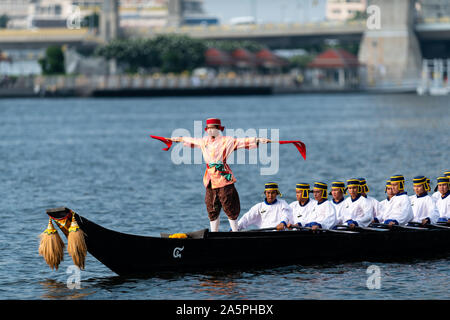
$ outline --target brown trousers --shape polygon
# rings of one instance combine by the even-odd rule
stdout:
[[[234,184],[227,185],[224,187],[213,189],[211,187],[211,182],[206,189],[205,200],[206,205],[208,213],[209,220],[213,221],[219,218],[221,207],[227,215],[230,220],[235,220],[238,218],[240,211],[240,203],[239,196],[235,187]]]

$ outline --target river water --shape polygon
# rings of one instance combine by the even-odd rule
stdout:
[[[169,136],[178,128],[195,135],[196,122],[218,116],[227,129],[243,129],[273,138],[278,134],[281,140],[301,140],[307,145],[307,161],[303,160],[292,145],[283,145],[264,155],[262,150],[255,165],[247,158],[245,162],[232,164],[241,201],[241,215],[254,204],[261,201],[264,182],[277,181],[287,202],[295,201],[295,183],[302,182],[345,180],[352,177],[366,177],[372,196],[383,200],[385,179],[394,174],[403,174],[407,180],[407,192],[412,193],[411,179],[417,175],[427,175],[433,180],[449,168],[449,142],[450,105],[446,97],[419,97],[415,95],[397,95],[330,94],[326,95],[289,95],[234,97],[83,99],[14,99],[0,100],[0,299],[438,299],[450,299],[450,259],[416,260],[400,263],[376,263],[368,261],[340,264],[308,266],[298,265],[259,270],[158,275],[145,279],[125,279],[117,276],[89,254],[79,288],[69,289],[67,285],[72,263],[67,253],[58,271],[50,270],[38,253],[39,235],[47,226],[46,208],[66,206],[93,221],[108,228],[127,233],[158,236],[160,232],[185,232],[210,227],[204,205],[203,164],[188,163],[176,164],[180,156],[189,154],[162,151],[163,144],[149,138],[149,134]],[[381,288],[372,290],[367,287],[368,268],[374,264],[379,267]],[[222,212],[221,230],[229,230],[226,217]]]

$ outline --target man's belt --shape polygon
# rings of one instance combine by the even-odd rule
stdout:
[[[225,171],[225,168],[223,163],[220,162],[216,163],[212,162],[208,164],[207,163],[207,168],[209,169],[213,167],[215,168],[215,170],[219,172],[219,174],[223,176],[227,181],[231,181],[232,179],[232,175],[229,171]]]

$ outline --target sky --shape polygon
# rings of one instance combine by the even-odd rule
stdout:
[[[232,17],[252,16],[255,17],[258,23],[279,23],[308,22],[321,21],[325,19],[326,0],[204,0],[204,8],[205,12],[219,18],[221,24],[227,24]]]

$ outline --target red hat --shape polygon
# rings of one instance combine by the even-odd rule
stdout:
[[[205,131],[207,130],[207,126],[210,125],[215,125],[219,126],[219,130],[223,131],[224,129],[224,128],[221,124],[221,123],[220,119],[214,118],[210,118],[206,120],[206,124]]]

